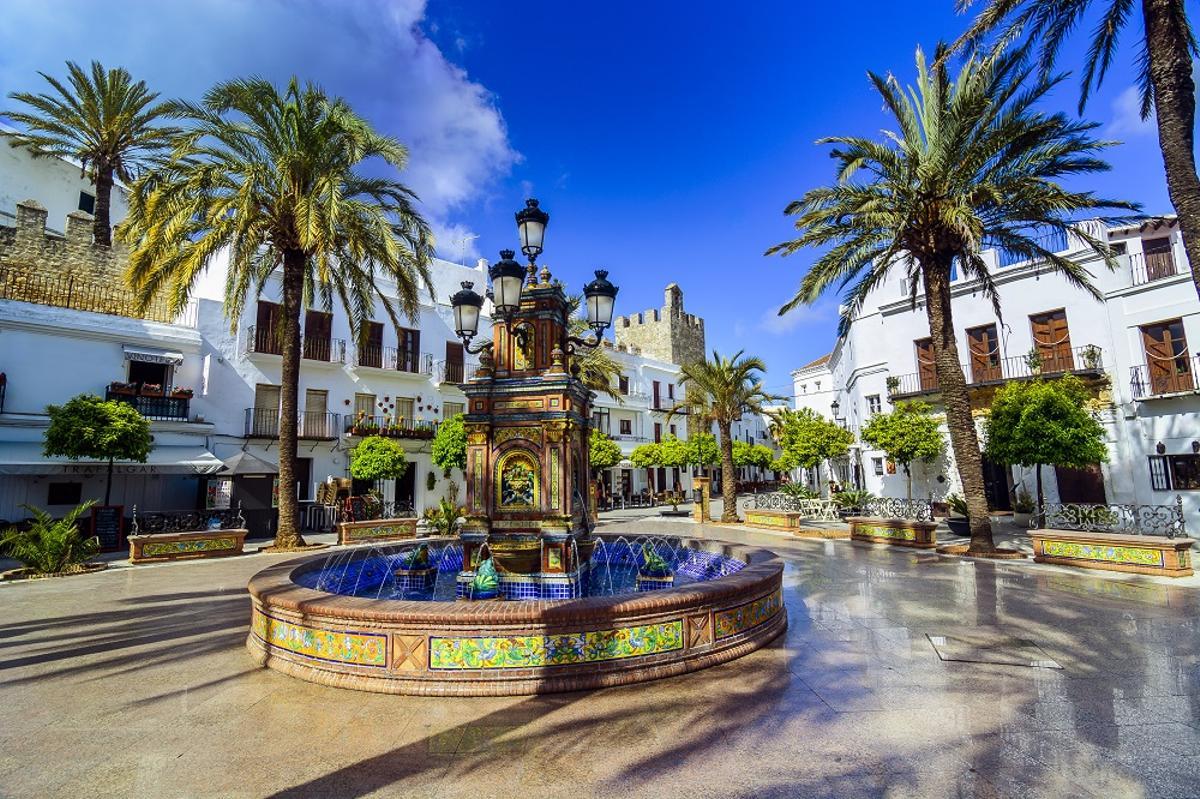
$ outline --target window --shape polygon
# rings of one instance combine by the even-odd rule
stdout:
[[[278,304],[261,300],[257,303],[256,318],[256,324],[253,330],[252,351],[257,353],[278,354],[282,353],[281,341],[277,335],[278,323],[281,316],[281,309]]]
[[[318,310],[306,310],[303,343],[303,357],[307,359],[327,362],[331,361],[332,352],[331,347],[332,315]]]
[[[654,443],[660,443],[662,438],[662,424],[656,422],[654,425]]]
[[[1064,309],[1029,316],[1034,345],[1041,359],[1040,370],[1045,374],[1071,371],[1075,368],[1068,322]]]
[[[404,328],[398,328],[398,370],[413,373],[419,372],[420,348],[420,334],[419,330]]]
[[[1143,248],[1146,265],[1146,280],[1153,281],[1172,276],[1176,273],[1169,236],[1159,238],[1147,239],[1143,241]]]
[[[80,190],[78,202],[78,210],[91,214],[95,214],[95,196],[88,192]]]
[[[1150,392],[1157,395],[1192,391],[1195,385],[1188,348],[1188,344],[1181,319],[1174,319],[1141,328]]]
[[[675,385],[672,383],[667,383],[667,396],[669,400],[674,400],[675,396]]]
[[[355,418],[368,418],[376,415],[376,395],[367,393],[355,393],[354,406]]]
[[[998,333],[996,323],[967,329],[967,338],[972,382],[979,383],[1002,379],[1002,373]]]
[[[676,426],[675,424],[671,424],[670,426],[669,424],[669,433],[673,436],[677,435],[676,434]]]
[[[661,408],[660,393],[661,385],[660,381],[655,380],[652,384],[653,402],[653,408]]]
[[[372,321],[367,323],[362,336],[362,341],[358,351],[358,365],[364,367],[381,368],[383,364],[383,335],[384,327],[382,323]]]
[[[629,378],[625,375],[620,375],[618,378],[618,390],[621,395],[629,395]]]
[[[923,391],[929,391],[934,390],[938,387],[938,383],[932,337],[914,341],[915,357],[917,368],[919,389]]]
[[[880,395],[876,394],[877,395],[868,395],[866,399],[869,415],[880,414],[882,408]]]
[[[619,419],[619,434],[627,436],[632,434],[632,421],[628,419]]]
[[[1149,457],[1151,483],[1152,489],[1156,491],[1179,490],[1200,490],[1200,454],[1182,454],[1180,455],[1158,455]]]
[[[875,475],[880,476],[884,475],[884,461],[882,457],[872,457],[872,466]]]
[[[466,408],[464,403],[452,402],[444,402],[442,416],[443,419],[450,419],[457,415],[465,413]]]
[[[411,398],[395,397],[394,402],[395,406],[393,416],[398,424],[402,421],[411,422],[414,418],[414,400]]]
[[[48,483],[47,505],[78,505],[81,500],[82,483],[77,482],[57,483]]]

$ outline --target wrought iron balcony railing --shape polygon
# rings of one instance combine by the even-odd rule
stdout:
[[[438,360],[436,364],[435,374],[438,383],[452,383],[456,384],[470,381],[474,378],[479,367],[478,363],[470,361],[459,362],[443,360]]]
[[[430,353],[416,353],[394,347],[368,344],[357,347],[354,353],[353,366],[361,368],[374,368],[416,374],[429,375],[433,373],[433,359]]]
[[[1183,272],[1170,251],[1158,253],[1131,253],[1123,257],[1129,262],[1132,286],[1137,286],[1171,277]]]
[[[344,340],[321,336],[305,336],[302,340],[302,357],[307,360],[335,363],[345,363],[345,353],[346,349]]]
[[[297,436],[304,439],[331,440],[339,437],[339,414],[324,412],[303,412],[297,415]],[[245,412],[245,438],[279,438],[281,426],[281,413],[273,409],[247,408]]]
[[[1140,399],[1200,391],[1200,355],[1190,355],[1184,354],[1176,358],[1142,365],[1131,366],[1131,395],[1136,399]]]
[[[27,269],[15,268],[0,269],[0,299],[17,301],[110,315],[147,320],[193,328],[197,325],[197,304],[193,301],[179,314],[174,313],[166,300],[160,297],[153,299],[143,311],[136,306],[128,289],[116,283],[110,284],[84,277],[67,276],[48,278],[29,273]]]
[[[995,358],[986,363],[962,364],[967,385],[981,385],[1009,380],[1031,379],[1037,377],[1071,373],[1082,374],[1101,373],[1105,370],[1103,352],[1099,347],[1090,344],[1051,354],[1043,354],[1035,357],[1027,355]],[[932,366],[924,371],[888,377],[887,382],[889,397],[896,398],[938,392],[940,383]]]
[[[431,420],[418,420],[399,417],[374,415],[364,416],[346,416],[344,430],[347,436],[370,436],[374,435],[402,439],[432,439],[436,434],[439,422]]]
[[[272,328],[252,325],[247,328],[246,334],[245,353],[282,355],[282,344],[276,330]]]
[[[185,421],[189,419],[189,407],[192,394],[191,389],[175,389],[161,390],[147,389],[137,384],[113,383],[106,390],[106,400],[114,400],[131,405],[144,417],[151,420],[172,421]]]

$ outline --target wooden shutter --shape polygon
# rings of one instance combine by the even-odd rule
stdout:
[[[401,328],[399,332],[399,357],[398,370],[408,372],[419,372],[420,342],[420,335],[419,330],[405,328]]]
[[[1143,249],[1145,258],[1148,282],[1172,276],[1176,273],[1169,237],[1143,240]]]
[[[977,383],[998,380],[1002,378],[997,328],[994,324],[969,329],[967,333],[970,358],[972,381]]]
[[[463,382],[465,378],[464,371],[464,352],[462,344],[448,341],[446,344],[446,378],[449,382],[458,383]]]
[[[383,338],[384,324],[377,322],[368,322],[363,332],[363,341],[360,347],[358,364],[362,366],[381,368],[383,363]]]
[[[279,339],[277,335],[277,327],[280,316],[280,306],[274,303],[260,300],[257,306],[254,349],[255,352],[274,354],[281,354],[281,348]]]
[[[1177,319],[1142,327],[1142,334],[1152,394],[1162,394],[1191,391],[1194,385],[1186,338],[1181,319]]]
[[[920,390],[937,390],[938,384],[932,338],[925,338],[914,342]]]
[[[1069,329],[1065,310],[1060,309],[1055,311],[1029,316],[1034,344],[1042,358],[1042,373],[1050,373],[1072,371],[1074,367]]]
[[[329,361],[331,353],[331,340],[332,316],[325,312],[314,310],[307,310],[305,317],[303,357],[310,360]]]

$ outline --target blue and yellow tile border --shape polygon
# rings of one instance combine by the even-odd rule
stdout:
[[[386,668],[388,661],[387,634],[309,626],[273,617],[255,608],[252,616],[251,633],[266,645],[299,656],[329,663],[382,668]]]
[[[714,621],[717,641],[745,632],[769,621],[783,609],[781,589],[777,589],[773,592],[743,605],[715,612]]]
[[[605,630],[560,634],[501,637],[430,637],[430,669],[437,670],[532,668],[605,662],[672,652],[683,648],[683,621],[679,619],[664,622]]]
[[[1031,531],[1035,561],[1077,567],[1175,577],[1190,576],[1193,572],[1191,550],[1193,539],[1118,534],[1094,533],[1048,529]]]

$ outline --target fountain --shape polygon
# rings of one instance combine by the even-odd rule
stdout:
[[[583,291],[593,335],[581,339],[570,334],[566,294],[547,269],[534,266],[548,217],[532,199],[517,216],[528,267],[522,267],[507,249],[492,268],[493,340],[471,349],[484,299],[466,282],[452,300],[457,330],[468,352],[480,354],[480,368],[463,389],[467,397],[466,519],[458,536],[359,548],[294,560],[262,570],[249,584],[254,606],[248,648],[264,665],[316,682],[383,692],[476,695],[563,691],[645,680],[681,673],[738,657],[766,644],[787,627],[781,594],[782,564],[772,553],[717,541],[682,538],[596,536],[585,497],[591,394],[579,377],[578,348],[597,346],[611,319],[617,290],[600,270]]]

